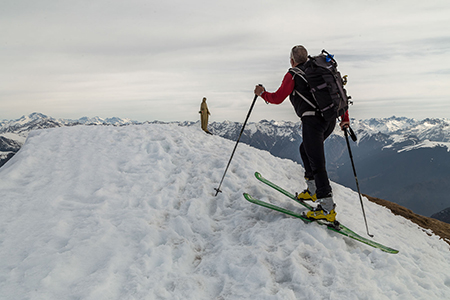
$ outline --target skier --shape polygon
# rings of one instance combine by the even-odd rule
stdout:
[[[200,107],[200,111],[199,112],[201,115],[201,127],[206,133],[211,134],[211,132],[209,132],[207,128],[208,126],[208,119],[210,114],[206,101],[207,100],[206,97],[204,97]]]
[[[260,96],[267,102],[273,104],[280,104],[289,96],[291,102],[297,114],[301,118],[302,124],[302,129],[303,141],[300,147],[300,153],[305,169],[305,177],[308,188],[298,195],[297,198],[303,201],[308,200],[319,204],[314,210],[307,212],[306,216],[311,219],[323,219],[333,223],[336,219],[335,204],[333,200],[332,191],[327,174],[324,150],[324,143],[327,137],[333,132],[336,122],[335,118],[329,121],[327,121],[312,108],[301,96],[304,95],[309,101],[314,103],[312,94],[306,82],[289,70],[285,75],[280,86],[276,92],[267,92],[263,86],[257,85],[254,91],[255,95]],[[293,68],[298,66],[301,70],[308,58],[308,52],[303,46],[299,45],[292,48],[290,56],[290,63]],[[349,117],[347,111],[341,118],[340,125],[342,129],[349,126]],[[294,89],[301,94],[295,93]]]

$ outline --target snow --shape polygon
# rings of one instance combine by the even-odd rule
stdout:
[[[447,152],[450,152],[450,142],[435,142],[427,140],[425,140],[417,144],[405,147],[397,152],[410,151],[415,149],[426,148],[433,148],[438,147],[447,148]]]
[[[367,134],[371,135],[379,133],[388,134],[393,133],[398,131],[407,130],[413,126],[417,126],[417,123],[422,122],[417,120],[403,117],[398,118],[394,116],[393,117],[380,119],[375,118],[364,120],[354,120],[353,118],[353,123],[354,129],[363,129]]]
[[[302,210],[295,203],[253,178],[254,170],[291,191],[305,189],[302,167],[294,162],[273,157],[268,153],[240,143],[223,184],[222,193],[214,197],[214,188],[218,186],[235,143],[216,136],[207,135],[198,127],[181,127],[174,124],[148,124],[122,127],[102,126],[78,126],[32,131],[23,147],[0,171],[0,299],[7,299],[309,299],[450,299],[450,247],[438,237],[384,208],[364,199],[369,228],[376,241],[399,250],[398,254],[389,254],[344,237],[315,224],[305,224],[299,220],[244,201],[243,192],[288,208]],[[339,221],[364,236],[365,230],[358,195],[349,189],[333,183]]]
[[[24,144],[27,136],[29,134],[25,133],[19,134],[7,132],[5,132],[0,135],[8,139],[14,140],[15,141],[21,144]]]

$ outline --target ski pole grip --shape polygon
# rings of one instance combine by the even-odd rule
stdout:
[[[265,90],[264,86],[262,84],[258,84],[258,86],[260,86],[264,88],[264,90]],[[270,103],[264,100],[266,104],[268,104]]]

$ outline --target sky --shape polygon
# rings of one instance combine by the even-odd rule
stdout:
[[[0,119],[16,119],[33,112],[39,112],[57,118],[104,117],[119,117],[142,121],[197,121],[202,98],[206,96],[211,115],[209,121],[244,121],[253,99],[254,85],[262,83],[268,91],[276,91],[289,67],[289,52],[293,45],[303,44],[313,56],[325,49],[334,54],[342,74],[348,75],[347,91],[354,103],[350,110],[351,117],[359,119],[399,116],[421,119],[450,117],[450,32],[450,2],[446,0],[422,1],[415,0],[377,1],[335,0],[217,1],[201,0],[181,1],[129,0],[61,1],[1,0],[0,8]],[[288,99],[280,105],[266,105],[260,98],[252,111],[250,121],[269,120],[299,121]]]

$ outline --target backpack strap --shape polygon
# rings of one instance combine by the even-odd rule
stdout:
[[[315,110],[315,111],[308,111],[302,114],[304,115],[301,116],[311,116],[316,115],[316,111],[319,111],[320,111],[317,104],[314,103],[299,92],[298,90],[294,89],[294,91],[293,93],[298,95],[299,96]],[[289,69],[294,73],[294,77],[296,75],[302,78],[309,87],[309,84],[305,77],[305,75],[304,71],[297,67],[296,67]],[[315,98],[313,93],[311,93],[314,99],[314,102],[318,103],[317,102]]]

